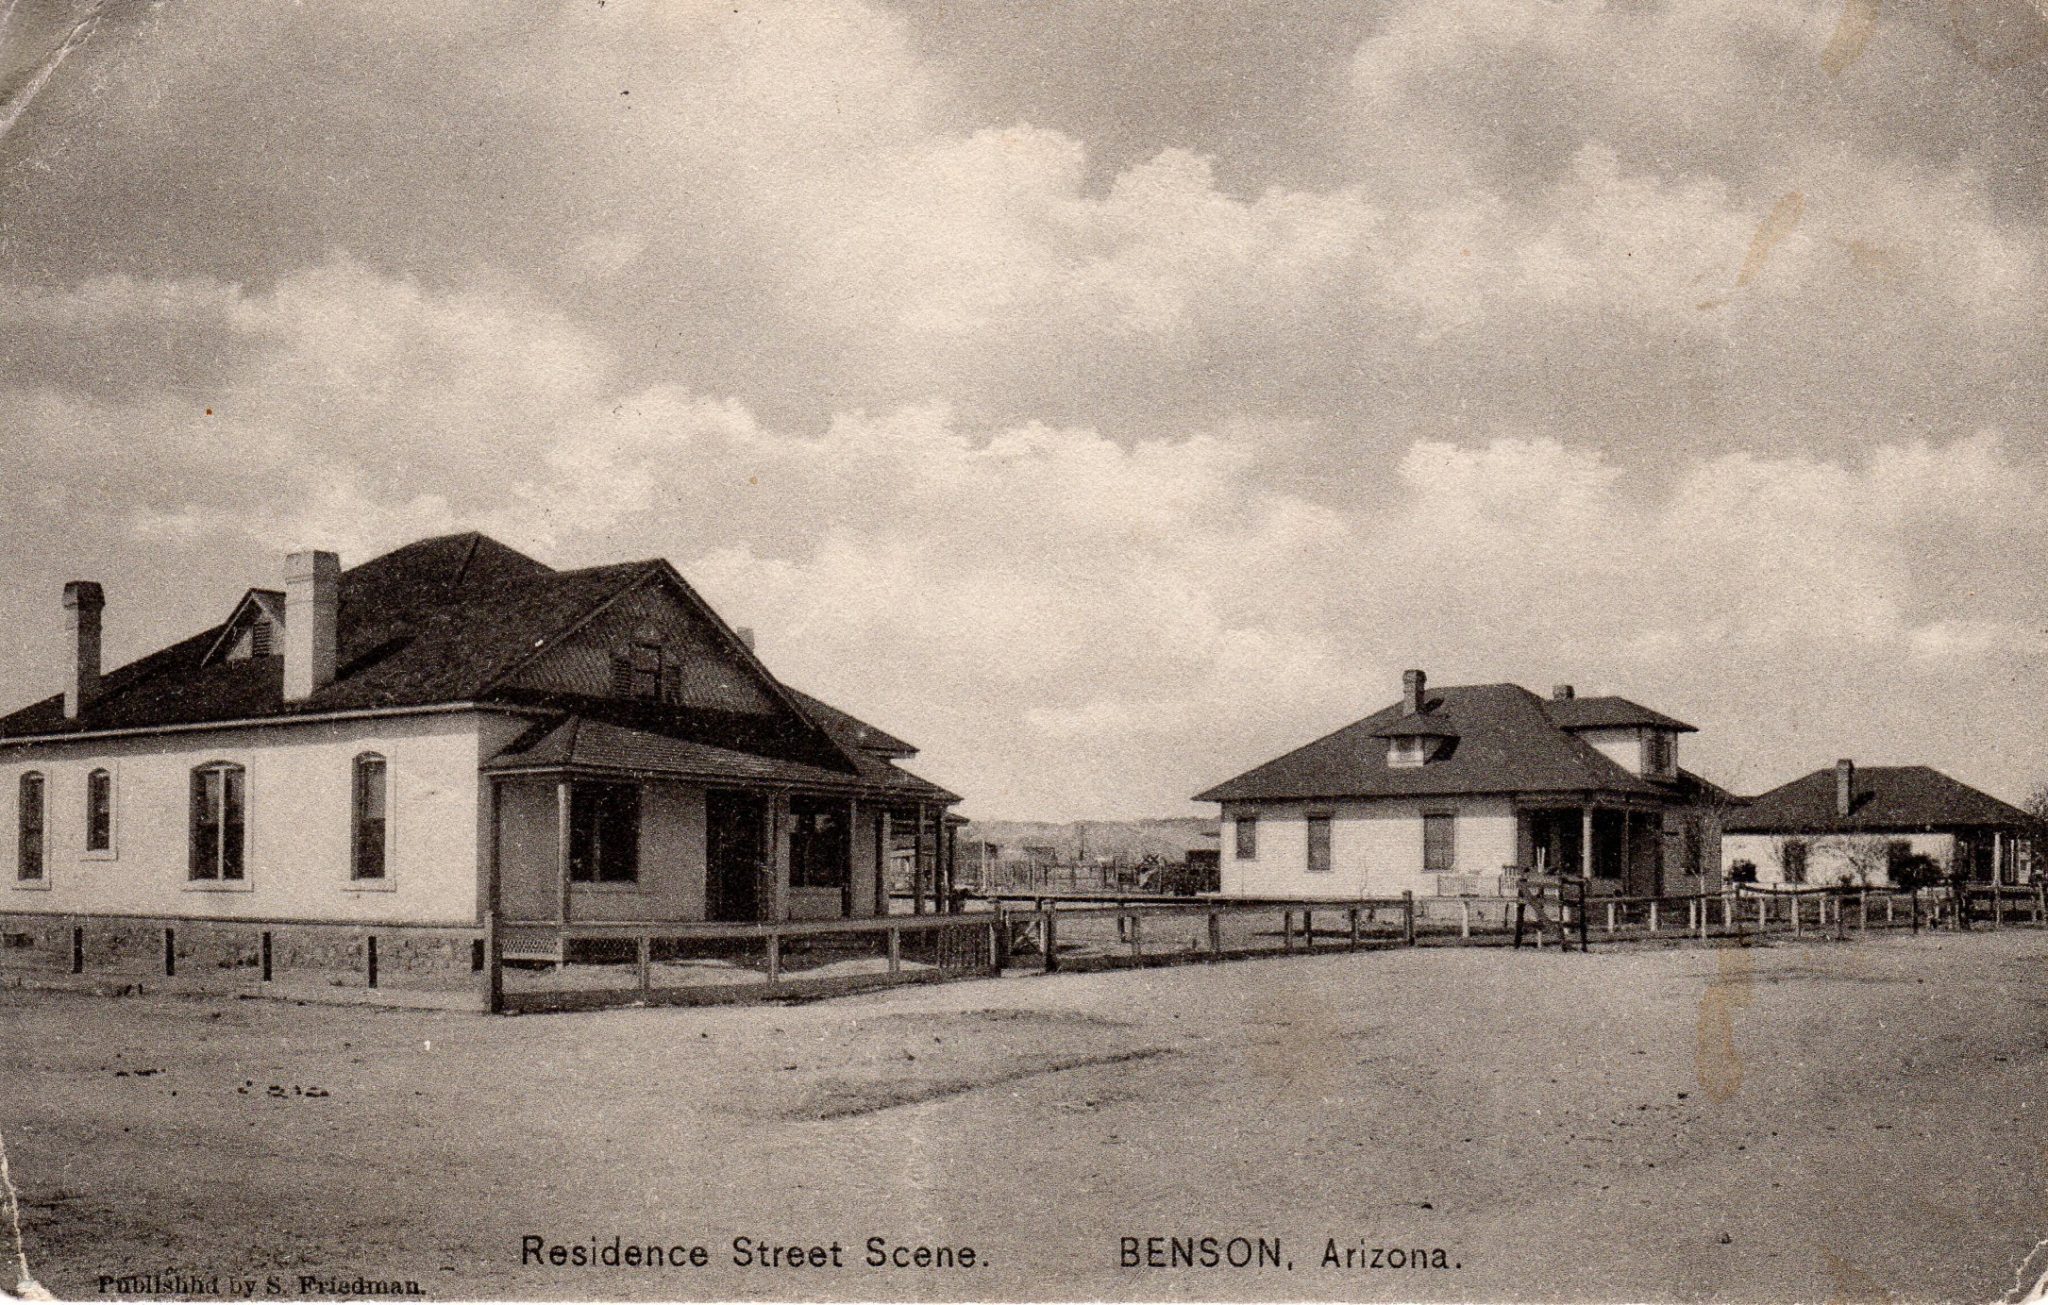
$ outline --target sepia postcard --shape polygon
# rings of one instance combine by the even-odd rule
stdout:
[[[2048,0],[0,0],[0,1300],[2041,1302],[2048,1280]]]

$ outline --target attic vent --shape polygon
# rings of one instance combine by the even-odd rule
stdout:
[[[275,634],[273,622],[267,618],[258,618],[251,621],[236,640],[227,655],[227,660],[238,661],[275,655],[277,651],[274,646]]]
[[[613,697],[673,703],[678,699],[680,691],[680,664],[673,653],[660,644],[636,641],[625,651],[614,654],[611,660],[611,693]]]

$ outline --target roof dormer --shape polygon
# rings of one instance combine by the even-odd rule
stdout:
[[[279,591],[251,589],[240,601],[206,656],[206,662],[239,661],[282,654],[285,623],[285,595]]]

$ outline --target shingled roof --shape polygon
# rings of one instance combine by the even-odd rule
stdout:
[[[1837,815],[1837,771],[1833,766],[1812,772],[1748,801],[1726,821],[1727,833],[1828,833],[1928,831],[1972,827],[2022,827],[2032,823],[2026,812],[1926,766],[1857,767],[1853,773],[1851,810],[1847,816]]]
[[[1606,757],[1555,720],[1548,709],[1556,705],[1513,683],[1435,688],[1428,693],[1423,713],[1408,713],[1398,703],[1199,794],[1197,801],[1230,801],[1512,793],[1598,793],[1672,797],[1676,786],[1638,777]],[[1387,737],[1418,732],[1408,724],[1418,716],[1429,721],[1428,732],[1451,736],[1427,766],[1389,766]],[[1651,712],[1662,728],[1689,728]]]
[[[1626,698],[1611,696],[1556,698],[1544,700],[1545,711],[1559,728],[1570,730],[1605,728],[1649,727],[1679,732],[1697,732],[1696,727],[1638,704]]]
[[[474,531],[417,541],[343,572],[339,583],[336,677],[301,702],[284,700],[281,656],[225,660],[216,653],[235,617],[103,676],[101,692],[79,720],[66,720],[60,694],[0,717],[0,744],[9,739],[325,715],[336,712],[488,702],[542,710],[585,707],[616,727],[666,736],[674,742],[831,772],[842,782],[895,783],[885,770],[940,794],[945,793],[890,767],[885,757],[914,755],[913,746],[834,707],[776,684],[791,709],[791,730],[647,705],[565,702],[499,687],[522,663],[572,630],[611,598],[673,571],[660,559],[559,571]]]

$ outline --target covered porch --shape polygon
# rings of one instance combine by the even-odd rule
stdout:
[[[1522,803],[1516,809],[1519,864],[1535,875],[1587,879],[1597,891],[1634,896],[1652,896],[1664,893],[1666,869],[1664,812],[1661,807],[1618,799],[1588,799],[1572,803]]]
[[[507,957],[561,960],[569,925],[768,922],[858,920],[892,913],[892,867],[906,865],[912,914],[944,911],[953,903],[954,845],[945,817],[954,795],[891,767],[886,776],[849,774],[582,720],[567,741],[498,758],[484,769],[489,799],[482,914],[501,927]]]

